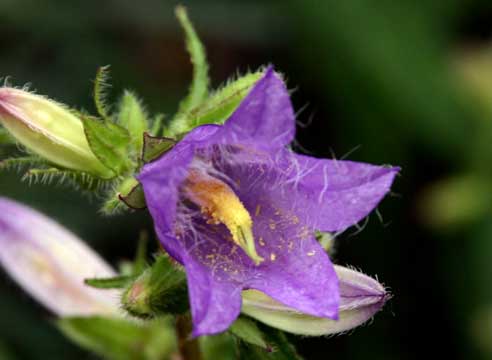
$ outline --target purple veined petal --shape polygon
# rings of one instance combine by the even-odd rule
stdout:
[[[290,99],[288,91],[283,81],[271,66],[265,70],[265,74],[255,85],[236,110],[216,134],[210,141],[216,144],[240,144],[258,148],[265,148],[272,149],[285,147],[294,139],[295,131],[295,116]]]
[[[314,228],[323,231],[340,232],[355,224],[367,216],[379,203],[390,190],[393,181],[400,169],[398,167],[378,166],[359,162],[323,159],[318,159],[311,157],[292,153],[282,156],[282,166],[289,174],[286,184],[293,184],[298,192],[303,194],[298,199],[298,205],[311,215],[315,220]]]
[[[339,232],[357,223],[370,213],[390,190],[393,181],[400,169],[398,167],[380,166],[364,163],[349,161],[322,159],[296,154],[288,150],[280,149],[273,151],[265,151],[243,148],[241,152],[237,152],[224,162],[236,167],[235,172],[240,172],[243,177],[248,175],[255,168],[276,168],[274,176],[266,179],[264,171],[258,180],[270,187],[270,192],[278,198],[284,197],[289,194],[287,198],[292,209],[305,218],[312,228],[322,231]]]
[[[56,315],[60,316],[95,315],[107,315],[118,314],[119,304],[119,292],[111,290],[101,290],[90,288],[84,284],[84,278],[111,277],[116,275],[113,269],[91,249],[73,234],[52,220],[40,213],[26,206],[8,199],[0,197],[0,262],[8,274],[25,290],[33,297]]]
[[[310,316],[277,302],[268,296],[256,290],[247,290],[243,292],[242,313],[252,317],[266,324],[294,334],[313,336],[328,335],[347,331],[359,326],[371,319],[384,305],[390,296],[382,285],[375,280],[359,272],[340,266],[335,266],[335,270],[339,279],[340,287],[340,300],[339,319],[335,321],[331,319]]]

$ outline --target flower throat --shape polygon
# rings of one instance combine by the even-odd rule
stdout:
[[[232,189],[224,182],[216,178],[197,170],[191,170],[188,177],[184,183],[184,192],[186,197],[191,201],[200,207],[202,213],[209,218],[208,222],[212,224],[224,224],[230,232],[233,242],[243,249],[248,256],[258,265],[264,260],[256,251],[252,229],[253,222],[249,213]]]

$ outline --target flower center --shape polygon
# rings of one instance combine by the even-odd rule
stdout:
[[[216,178],[197,170],[191,170],[184,184],[184,191],[187,198],[200,207],[203,214],[209,218],[209,223],[218,224],[222,223],[227,227],[232,237],[233,242],[243,249],[248,256],[254,261],[256,265],[260,264],[264,259],[257,254],[252,229],[253,222],[249,213],[232,189],[224,182]]]

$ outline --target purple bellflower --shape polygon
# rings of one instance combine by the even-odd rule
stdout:
[[[389,190],[398,169],[346,161],[320,159],[296,154],[287,148],[295,134],[295,117],[288,92],[280,76],[269,68],[224,125],[203,125],[192,130],[170,151],[157,160],[143,167],[138,179],[143,186],[148,207],[153,218],[157,234],[168,253],[184,266],[187,275],[194,336],[218,333],[228,328],[241,312],[241,291],[247,289],[256,289],[285,305],[300,312],[317,317],[338,319],[340,300],[339,280],[330,259],[315,237],[315,230],[339,232],[355,224],[369,214]]]

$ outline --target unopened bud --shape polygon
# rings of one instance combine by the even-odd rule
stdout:
[[[379,311],[390,296],[379,282],[359,272],[340,266],[334,266],[339,279],[340,295],[339,320],[315,317],[301,313],[278,302],[258,290],[247,290],[242,293],[243,300],[242,312],[270,326],[295,334],[315,336],[326,335],[342,332],[355,328],[370,319]]]
[[[57,165],[65,168],[87,172],[102,178],[110,178],[114,175],[111,170],[105,167],[93,153],[86,138],[82,121],[62,105],[45,97],[21,90],[5,87],[0,89],[0,122],[18,142],[38,155]]]
[[[153,265],[142,273],[124,292],[121,299],[122,307],[130,314],[137,317],[146,319],[165,314],[171,313],[175,314],[184,312],[188,309],[186,277],[184,272],[175,266],[167,256],[162,255],[158,257]]]
[[[94,289],[84,284],[84,278],[101,278],[115,276],[115,272],[97,254],[74,235],[52,220],[30,208],[5,198],[0,198],[0,263],[11,277],[39,302],[54,313],[61,316],[100,315],[118,314],[118,302],[119,292],[112,290],[102,290]]]

